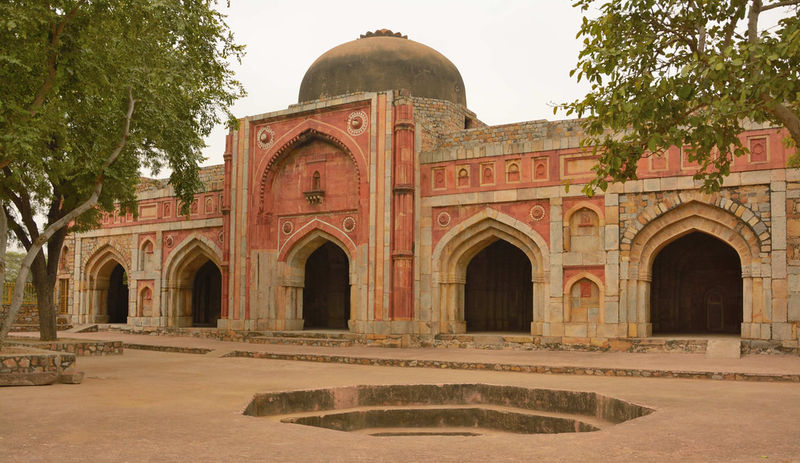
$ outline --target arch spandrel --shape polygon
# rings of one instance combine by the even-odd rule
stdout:
[[[670,210],[655,218],[644,226],[631,241],[630,249],[622,252],[622,256],[627,256],[632,263],[638,263],[640,272],[650,272],[653,260],[660,250],[671,242],[692,232],[702,232],[729,243],[738,252],[743,268],[758,263],[761,250],[761,242],[751,227],[734,214],[714,206],[696,201],[692,201]]]
[[[87,257],[83,265],[83,276],[89,278],[96,279],[102,270],[107,270],[109,274],[114,265],[109,266],[111,262],[121,265],[126,273],[130,276],[130,263],[126,260],[122,251],[117,247],[108,242],[100,247]]]
[[[652,223],[656,225],[672,222],[676,210],[681,215],[695,215],[702,216],[735,230],[747,228],[755,239],[752,244],[756,244],[760,249],[762,245],[769,248],[771,243],[770,229],[757,214],[743,204],[722,197],[692,192],[684,192],[665,196],[662,201],[642,211],[632,223],[621,234],[620,242],[623,253],[636,246],[636,242],[642,242],[641,233],[653,233]]]
[[[487,246],[500,239],[507,241],[520,249],[529,257],[534,275],[542,276],[546,274],[549,268],[549,250],[546,242],[536,231],[526,224],[491,208],[487,208],[450,229],[439,241],[435,247],[432,256],[434,274],[439,276],[441,282],[447,279],[457,278],[463,279],[466,271],[466,266],[475,255]]]
[[[348,258],[351,282],[355,280],[355,245],[349,237],[335,228],[324,222],[316,220],[307,229],[298,231],[296,235],[282,247],[278,257],[278,262],[285,262],[287,273],[284,278],[287,283],[295,284],[299,286],[305,271],[305,263],[309,256],[321,246],[327,242],[331,242],[342,250]]]
[[[202,235],[198,234],[192,234],[178,244],[172,252],[168,256],[163,267],[165,270],[164,274],[169,281],[180,279],[180,273],[187,262],[187,258],[190,260],[199,256],[203,256],[212,261],[220,268],[222,252],[217,245],[213,241]]]
[[[276,167],[297,148],[305,143],[315,139],[329,143],[349,157],[355,166],[356,183],[360,192],[361,186],[365,181],[365,175],[368,170],[366,163],[366,157],[360,146],[345,132],[340,129],[316,120],[309,119],[303,122],[283,135],[277,140],[274,148],[267,152],[256,169],[255,174],[259,180],[259,186],[257,203],[259,211],[264,211],[266,206],[266,196],[271,189],[271,185],[277,172]]]

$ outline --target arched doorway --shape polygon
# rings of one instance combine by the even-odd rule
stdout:
[[[128,284],[127,275],[122,265],[118,264],[113,269],[109,277],[108,284],[107,302],[108,320],[109,323],[127,323],[128,311]]]
[[[743,289],[741,260],[735,249],[713,236],[699,232],[692,232],[664,246],[653,261],[650,299],[651,319],[654,333],[740,333],[740,327],[743,320]]]
[[[192,287],[192,326],[205,327],[216,327],[221,311],[221,273],[215,263],[209,260],[199,268],[194,277]]]
[[[161,311],[169,318],[167,322],[169,326],[179,327],[202,326],[216,326],[220,315],[221,299],[221,274],[219,268],[219,257],[221,253],[214,243],[202,236],[195,236],[184,241],[171,252],[164,266],[167,279],[162,284],[162,289],[166,286],[166,293],[162,300],[166,299],[166,307]]]
[[[465,318],[467,331],[516,331],[525,332],[530,331],[533,314],[531,264],[526,254],[513,245],[503,240],[498,240],[487,246],[472,258],[467,267],[465,293]]]
[[[350,289],[348,257],[340,247],[331,242],[327,241],[313,252],[305,262],[305,276],[303,292],[303,308],[304,328],[347,329],[350,316]]]

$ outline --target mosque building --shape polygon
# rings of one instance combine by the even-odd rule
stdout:
[[[201,169],[205,191],[197,194],[186,217],[166,181],[144,179],[138,190],[138,214],[106,214],[99,229],[67,237],[60,268],[59,301],[73,323],[123,323],[136,330],[214,327],[227,331],[344,330],[363,337],[398,336],[422,340],[472,333],[517,333],[534,343],[594,345],[655,336],[732,334],[751,340],[796,347],[800,323],[800,170],[785,168],[793,149],[784,147],[785,129],[751,123],[740,138],[750,153],[735,160],[722,190],[703,194],[693,176],[697,169],[681,146],[640,160],[637,180],[614,185],[590,198],[581,194],[581,186],[593,177],[594,158],[580,145],[582,130],[579,120],[525,122],[488,127],[467,106],[467,94],[458,68],[435,50],[392,31],[378,30],[327,51],[310,66],[301,83],[298,102],[286,109],[240,118],[238,128],[227,135],[224,164]]]

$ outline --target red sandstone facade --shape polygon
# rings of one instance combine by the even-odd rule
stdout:
[[[692,176],[697,168],[680,147],[641,160],[638,179],[589,199],[580,193],[582,184],[591,178],[594,159],[578,146],[582,135],[578,121],[535,121],[488,127],[461,103],[422,95],[424,89],[357,89],[346,95],[324,95],[280,111],[242,118],[238,130],[228,133],[223,165],[204,169],[206,192],[197,195],[188,218],[177,215],[179,208],[169,188],[151,180],[140,188],[139,216],[106,216],[100,229],[70,238],[63,269],[70,282],[69,310],[75,323],[116,321],[143,328],[211,326],[229,330],[301,330],[311,328],[346,329],[354,333],[430,336],[446,333],[518,331],[552,341],[587,344],[599,340],[649,336],[655,333],[739,333],[742,337],[796,345],[800,323],[800,171],[784,168],[791,151],[781,143],[786,135],[781,129],[752,125],[740,138],[751,153],[734,161],[731,175],[720,193],[702,194]],[[119,264],[127,277],[127,305],[119,315],[114,307],[114,272]]]

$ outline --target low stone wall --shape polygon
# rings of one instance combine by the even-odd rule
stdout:
[[[800,355],[800,347],[798,341],[759,340],[752,340],[747,339],[742,340],[741,351],[744,354],[787,354]]]
[[[45,350],[63,352],[74,354],[78,356],[94,356],[117,355],[123,354],[123,341],[117,341],[90,340],[70,339],[62,339],[54,341],[42,341],[34,339],[23,339],[17,338],[7,341],[11,345],[31,347]]]
[[[15,322],[10,331],[17,332],[31,332],[39,330],[39,318],[38,309],[35,304],[23,304],[18,313]],[[57,317],[57,330],[63,330],[70,329],[72,326],[68,315],[60,314]],[[5,319],[7,313],[9,309],[9,305],[2,305],[0,308],[0,319]]]
[[[130,343],[125,343],[123,347],[138,350],[144,350],[161,352],[178,353],[195,354],[204,355],[214,350],[207,348],[185,347],[177,346],[165,346]]]
[[[659,338],[580,338],[533,336],[522,333],[518,334],[477,335],[471,334],[440,334],[436,336],[423,336],[412,334],[365,334],[345,332],[339,333],[316,332],[312,331],[281,332],[230,331],[211,328],[160,328],[144,331],[140,329],[121,329],[124,333],[206,338],[225,341],[336,347],[358,344],[374,347],[397,348],[415,347],[428,348],[452,348],[502,350],[542,350],[563,351],[648,353],[657,352],[690,353],[706,353],[708,340],[700,338],[673,339]],[[800,354],[800,340],[758,340],[742,339],[741,354],[767,353],[772,354]],[[276,340],[268,341],[264,336],[273,336]]]
[[[736,381],[779,382],[800,383],[800,374],[735,373],[731,372],[699,371],[675,371],[671,370],[599,367],[562,366],[479,362],[465,362],[434,360],[379,358],[339,355],[257,352],[236,350],[222,357],[239,357],[275,360],[306,361],[314,362],[377,366],[472,370],[494,371],[547,374],[581,375],[590,376],[695,379]]]
[[[75,354],[71,353],[49,351],[27,347],[15,346],[8,346],[0,352],[0,386],[46,385],[57,381],[61,373],[74,365],[76,358]]]

